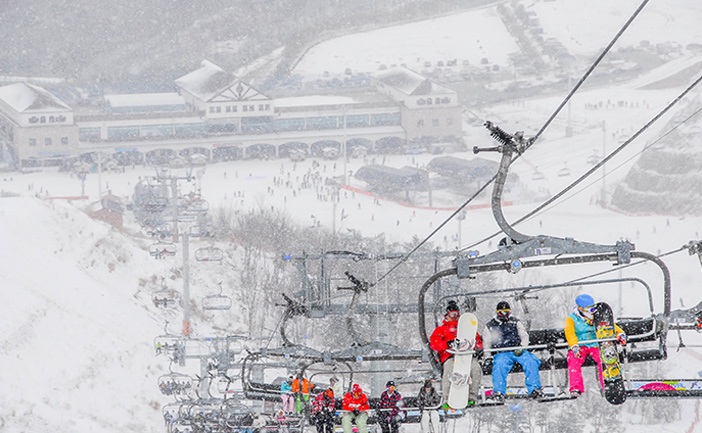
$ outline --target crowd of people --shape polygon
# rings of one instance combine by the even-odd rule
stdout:
[[[456,356],[463,352],[472,354],[468,387],[468,406],[475,405],[478,401],[484,363],[490,361],[492,366],[492,390],[489,398],[495,403],[503,403],[507,393],[507,377],[515,363],[520,364],[524,372],[524,382],[529,398],[539,399],[544,397],[539,372],[541,360],[529,350],[529,335],[523,323],[512,315],[511,305],[506,301],[497,302],[494,317],[486,323],[482,334],[476,331],[475,336],[462,341],[457,338],[459,320],[461,314],[459,305],[454,301],[449,301],[443,321],[431,334],[430,346],[436,353],[442,372],[440,393],[436,390],[432,379],[426,379],[413,402],[420,414],[421,433],[437,432],[439,424],[439,411],[443,409],[462,409],[448,406],[448,396],[457,379],[452,374]],[[296,379],[292,375],[280,387],[283,409],[280,414],[308,413],[316,426],[318,433],[333,433],[339,401],[341,411],[340,422],[345,433],[352,433],[354,424],[359,433],[367,433],[371,403],[359,384],[353,384],[345,395],[337,377],[330,378],[329,386],[309,401],[314,386],[300,374]],[[584,391],[581,367],[587,357],[592,357],[598,368],[600,384],[604,390],[601,362],[593,319],[597,306],[592,296],[585,294],[575,298],[575,305],[565,320],[564,331],[569,348],[567,358],[570,398],[578,398]],[[374,405],[374,420],[384,433],[399,433],[399,423],[407,416],[407,407],[394,381],[390,380]],[[618,343],[624,345],[628,342],[625,332],[615,324],[615,334]]]

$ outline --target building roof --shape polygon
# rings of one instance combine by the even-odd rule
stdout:
[[[405,67],[398,66],[382,71],[371,74],[373,77],[382,83],[408,95],[415,96],[454,93],[449,89],[441,86],[424,76]]]
[[[426,181],[424,176],[421,171],[412,167],[395,168],[381,165],[367,165],[359,168],[353,176],[374,186],[387,187],[404,190],[418,190],[426,189]]]
[[[234,76],[226,72],[218,66],[204,59],[201,63],[201,67],[175,80],[176,85],[190,93],[198,97],[204,101],[208,101],[217,95],[239,79]]]
[[[185,108],[185,103],[183,97],[177,93],[147,93],[143,94],[121,94],[105,95],[104,98],[112,108],[121,107],[143,107],[166,106],[181,105]]]
[[[33,112],[60,112],[71,111],[71,108],[55,96],[43,88],[27,83],[16,83],[9,85],[0,87],[0,100],[4,101],[7,105],[18,113]]]
[[[471,182],[476,180],[489,179],[497,172],[499,163],[481,158],[475,158],[468,160],[451,156],[440,156],[432,159],[427,165],[427,170],[442,175],[457,178],[467,182]]]
[[[232,74],[225,72],[223,69],[209,61],[203,60],[200,68],[181,77],[175,80],[175,84],[182,89],[195,96],[202,101],[209,102],[224,102],[234,100],[238,101],[251,100],[270,100],[270,97],[264,95]]]

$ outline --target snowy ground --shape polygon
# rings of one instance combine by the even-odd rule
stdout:
[[[20,193],[20,197],[0,199],[0,238],[4,247],[0,264],[0,291],[6,301],[0,307],[2,323],[0,431],[16,432],[35,431],[131,431],[164,432],[158,406],[166,401],[156,387],[156,378],[168,369],[162,358],[153,357],[152,338],[162,332],[163,317],[150,305],[143,280],[177,265],[177,259],[159,263],[147,256],[148,240],[112,230],[77,210],[88,203],[42,200],[47,197],[81,195],[81,181],[67,174],[49,171],[32,174],[2,174],[0,190]],[[426,236],[450,215],[451,211],[411,207],[350,192],[343,194],[336,208],[322,197],[329,191],[309,189],[275,186],[272,178],[280,177],[298,187],[303,174],[316,171],[321,178],[342,175],[344,168],[356,172],[363,160],[324,162],[314,171],[311,160],[297,163],[282,161],[240,161],[207,166],[201,178],[202,194],[213,207],[284,209],[300,224],[359,230],[368,236],[384,233],[388,242]],[[681,91],[681,87],[642,92],[641,86],[674,73],[663,67],[634,82],[604,89],[583,89],[572,101],[570,113],[574,136],[565,138],[566,110],[531,150],[514,165],[514,170],[534,191],[543,186],[554,194],[590,167],[588,156],[610,150],[632,134]],[[517,227],[525,234],[546,234],[611,245],[622,237],[636,243],[637,249],[656,253],[674,250],[700,235],[700,218],[679,218],[665,215],[629,216],[607,210],[595,205],[603,186],[609,193],[644,145],[661,134],[661,122],[608,165],[606,183],[596,177],[588,180],[549,209]],[[462,33],[468,22],[497,28],[486,10],[410,26],[410,34],[435,35],[443,41],[422,37],[407,50],[391,50],[406,57],[375,54],[369,48],[383,46],[377,32],[355,37],[355,44],[330,46],[337,58],[312,52],[299,66],[318,73],[332,68],[324,59],[356,69],[367,63],[399,64],[413,56],[421,59],[462,58],[455,51],[443,53],[434,47],[459,47],[469,36]],[[537,2],[533,4],[547,34],[554,34],[572,50],[582,47],[582,53],[595,53],[639,2],[628,0],[615,2],[619,12],[613,11],[614,2],[597,0],[582,8],[582,1]],[[702,14],[702,7],[695,2],[678,1],[652,2],[642,16],[637,38],[657,41],[678,40],[682,45],[701,38],[699,26],[690,23]],[[528,136],[538,129],[563,98],[530,99],[485,109],[480,115],[494,121],[508,131],[524,130]],[[700,265],[696,258],[679,253],[666,259],[673,276],[673,308],[690,307],[699,302]],[[108,189],[118,196],[130,197],[139,178],[155,174],[150,168],[134,168],[122,173],[89,174],[85,186],[91,202]],[[671,335],[668,365],[674,377],[696,377],[700,368],[700,349],[675,351],[676,338]],[[462,247],[470,244],[497,230],[489,210],[470,211],[461,228]],[[661,432],[701,431],[694,401],[685,401],[680,421],[654,427]],[[431,155],[377,156],[376,162],[396,167],[427,164]],[[458,222],[452,221],[431,240],[446,250],[457,248]],[[505,51],[504,31],[484,32],[478,27],[486,52]],[[494,145],[484,128],[468,128],[466,140],[470,147]],[[523,203],[504,208],[507,220],[516,220],[539,203]],[[463,203],[461,198],[444,195],[435,206],[455,207]],[[481,50],[467,48],[471,62],[480,60]],[[547,177],[542,181],[530,181],[536,168]],[[581,18],[588,10],[597,12],[597,21]],[[572,174],[561,178],[557,172],[567,165]],[[633,424],[626,431],[632,432],[651,427]],[[476,246],[482,253],[494,249],[493,244]],[[568,410],[566,405],[554,405],[554,411]],[[365,187],[350,177],[350,186]],[[598,110],[586,108],[604,102]]]

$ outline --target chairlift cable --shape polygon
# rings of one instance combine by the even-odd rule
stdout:
[[[560,202],[551,207],[551,209],[562,204],[566,201],[586,190],[590,187],[598,183],[607,176],[615,172],[629,162],[643,153],[644,151],[657,144],[663,139],[697,115],[702,112],[702,107],[701,107],[677,124],[668,131],[649,144],[644,146],[641,150],[611,169],[605,174],[596,179]]]
[[[516,225],[523,222],[537,213],[572,189],[583,181],[607,162],[637,138],[674,106],[696,86],[702,81],[702,74],[697,79],[680,94],[642,127],[638,131],[589,170],[569,185],[552,197],[513,223],[511,225]],[[468,250],[500,234],[502,232],[497,232],[458,251],[463,251]]]
[[[573,88],[556,110],[547,120],[543,126],[539,129],[526,148],[527,150],[538,139],[576,92],[599,64],[625,31],[644,8],[650,0],[644,0],[615,36]],[[491,184],[497,179],[497,173],[490,179],[440,224],[427,236],[388,271],[383,275],[371,286],[380,282],[401,265],[408,260],[408,258],[422,246],[464,209],[470,203]],[[520,155],[518,154],[512,159],[512,163],[518,159]]]

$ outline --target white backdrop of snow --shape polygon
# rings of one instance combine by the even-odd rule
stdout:
[[[0,189],[21,193],[24,197],[0,199],[0,238],[4,247],[0,268],[2,330],[0,414],[3,432],[165,431],[157,405],[168,401],[157,391],[156,378],[168,369],[163,359],[153,357],[152,338],[161,332],[163,319],[139,289],[139,279],[158,274],[167,266],[179,266],[179,255],[166,265],[150,260],[145,249],[148,242],[113,230],[90,219],[68,203],[42,201],[34,197],[40,190],[52,196],[79,195],[81,181],[66,174],[48,172],[22,175],[5,173]],[[514,171],[529,180],[535,166],[547,176],[538,184],[556,192],[572,180],[555,175],[566,162],[576,177],[590,166],[585,161],[593,151],[611,150],[621,137],[628,137],[667,103],[680,89],[640,91],[641,80],[604,89],[584,89],[573,98],[571,114],[575,135],[565,139],[566,118],[562,114],[531,151],[515,164]],[[362,69],[363,65],[399,63],[413,59],[467,58],[474,64],[487,53],[495,63],[515,46],[490,10],[483,10],[398,27],[400,36],[390,36],[393,28],[320,44],[321,55],[312,50],[298,68],[317,75],[336,66]],[[523,233],[542,233],[610,244],[621,238],[632,239],[640,250],[665,253],[699,236],[700,220],[691,218],[680,220],[663,216],[630,217],[604,210],[592,204],[603,182],[593,179],[548,211],[518,226]],[[312,167],[309,160],[298,164],[295,171],[290,161],[239,161],[208,166],[202,179],[202,193],[212,206],[283,209],[301,224],[310,224],[311,212],[328,228],[332,226],[332,203],[318,201],[314,191],[304,190],[295,197],[283,188],[267,193],[274,177],[290,171],[293,181]],[[639,2],[598,0],[589,2],[560,1],[534,3],[546,34],[556,37],[573,50],[596,54]],[[336,225],[338,230],[355,229],[369,236],[384,233],[388,241],[408,240],[411,235],[425,236],[451,212],[415,209],[384,201],[378,207],[370,197],[348,194],[339,205],[349,217]],[[633,44],[639,40],[687,42],[700,39],[700,27],[692,23],[702,16],[702,7],[695,2],[676,1],[652,2],[628,36]],[[560,95],[486,108],[479,114],[510,130],[536,131],[564,97]],[[700,267],[695,258],[680,253],[666,260],[672,270],[674,309],[681,301],[687,308],[699,302]],[[85,190],[94,201],[100,188],[128,198],[139,176],[153,175],[149,169],[138,168],[122,173],[89,174]],[[464,246],[497,230],[489,211],[471,211],[462,226]],[[699,352],[671,350],[665,365],[672,377],[694,377],[699,369]],[[623,176],[630,163],[623,163],[660,132],[654,129],[608,166],[607,186]],[[687,430],[695,415],[692,402],[684,401],[681,421],[655,426],[661,433]],[[585,110],[585,104],[611,100],[639,102],[638,108],[606,107],[598,111]],[[466,141],[471,145],[493,145],[484,129],[467,127]],[[386,157],[387,165],[426,164],[431,155]],[[442,239],[456,233],[458,222],[452,221],[433,239],[439,246],[450,249],[456,244]],[[505,208],[506,217],[513,221],[537,205],[525,203]],[[321,176],[340,175],[344,163],[322,162]],[[347,168],[355,171],[362,163],[351,159]],[[673,72],[652,71],[648,80]],[[639,431],[643,426],[631,424],[626,431]],[[234,198],[236,191],[245,191],[245,198]],[[602,131],[601,122],[607,121],[607,134]],[[480,246],[481,252],[492,250],[486,245]],[[352,178],[351,185],[363,187]],[[566,406],[555,405],[554,412]]]

